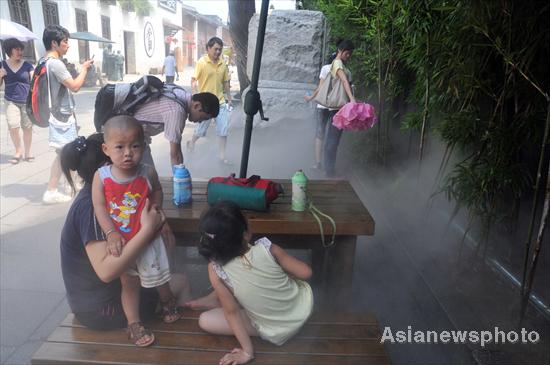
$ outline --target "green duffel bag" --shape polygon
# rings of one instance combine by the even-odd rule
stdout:
[[[214,177],[209,180],[207,188],[207,199],[209,204],[212,205],[220,201],[228,200],[237,204],[240,208],[258,211],[265,211],[269,208],[269,204],[277,198],[279,194],[284,191],[281,185],[270,180],[262,179],[258,175],[254,175],[249,178],[235,178],[233,174],[228,177]]]

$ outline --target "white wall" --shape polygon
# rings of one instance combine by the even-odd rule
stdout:
[[[177,12],[173,13],[158,6],[157,0],[150,0],[153,9],[149,17],[139,17],[133,12],[124,12],[117,6],[101,4],[100,0],[49,0],[57,2],[58,7],[59,23],[71,33],[76,31],[76,23],[75,8],[81,9],[87,12],[88,31],[102,37],[101,22],[101,14],[110,17],[111,33],[111,40],[115,42],[112,46],[115,53],[118,49],[124,54],[124,31],[134,32],[135,40],[136,69],[139,74],[147,74],[151,68],[161,69],[165,58],[164,33],[164,23],[181,26],[182,18],[182,4],[177,2]],[[45,49],[42,43],[42,35],[45,28],[43,14],[42,1],[34,0],[28,0],[33,31],[39,38],[35,43],[35,51],[38,59],[45,54]],[[151,58],[146,53],[144,43],[144,29],[146,22],[150,22],[153,27],[155,39],[155,48]],[[69,50],[66,56],[68,61],[78,65],[79,61],[78,48],[78,40],[69,39]],[[102,62],[102,49],[98,42],[89,42],[90,56],[95,55],[96,62]],[[10,20],[8,1],[0,0],[0,17]],[[182,44],[182,39],[179,39],[178,45]]]

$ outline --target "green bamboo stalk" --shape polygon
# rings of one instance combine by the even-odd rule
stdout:
[[[472,227],[474,216],[470,212],[467,227],[465,230],[460,243],[457,261],[459,264],[462,258],[463,252],[463,251],[466,239],[466,238]]]
[[[436,188],[441,178],[442,178],[453,152],[454,148],[454,143],[449,143],[451,144],[447,144],[444,153],[442,157],[441,162],[435,177],[434,178],[434,183],[431,189],[432,193],[432,197],[433,196],[438,192],[436,192]]]
[[[377,11],[377,22],[378,44],[378,96],[379,104],[377,130],[376,152],[379,157],[380,155],[380,141],[381,127],[383,116],[383,109],[384,111],[382,96],[382,70],[381,47],[381,38],[382,36],[380,26],[380,7],[381,2],[379,1]]]
[[[425,63],[426,71],[426,77],[425,96],[424,105],[422,126],[420,139],[419,154],[419,162],[421,162],[423,157],[424,141],[425,140],[426,128],[429,112],[430,83],[430,71],[429,67],[430,51],[430,34],[429,30],[427,34],[426,57],[426,65]]]
[[[539,231],[535,245],[534,251],[532,257],[531,269],[528,275],[527,284],[527,290],[523,294],[521,307],[520,324],[525,315],[528,302],[531,293],[536,269],[543,239],[545,231],[550,215],[548,214],[550,203],[550,174],[548,174],[547,180],[545,200],[543,211],[541,218],[541,223],[539,227]]]
[[[540,190],[540,184],[543,161],[544,162],[546,145],[548,142],[548,137],[550,126],[550,101],[547,95],[548,106],[547,107],[547,114],[543,138],[541,146],[541,151],[539,156],[539,160],[536,178],[535,188],[533,200],[533,204],[531,213],[531,217],[529,225],[527,238],[525,244],[525,248],[523,269],[521,291],[522,295],[525,291],[525,287],[529,254],[533,231],[534,229],[534,223],[539,203],[538,195]]]

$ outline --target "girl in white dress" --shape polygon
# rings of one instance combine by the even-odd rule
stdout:
[[[199,319],[199,326],[207,332],[224,335],[235,335],[241,346],[221,358],[220,365],[243,364],[254,358],[254,350],[249,336],[258,336],[277,345],[281,345],[296,333],[310,316],[313,306],[313,296],[311,288],[305,281],[312,276],[311,268],[305,263],[287,254],[281,247],[272,243],[265,237],[258,240],[253,244],[248,243],[251,237],[246,220],[237,205],[231,202],[220,202],[209,209],[201,218],[199,229],[202,236],[198,252],[209,261],[208,268],[209,278],[218,302],[221,306],[202,313]]]

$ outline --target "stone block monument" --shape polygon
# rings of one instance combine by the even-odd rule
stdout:
[[[307,115],[307,111],[311,111],[311,118],[314,118],[314,103],[308,103],[302,98],[308,92],[312,92],[317,86],[320,68],[325,58],[326,38],[326,24],[323,12],[300,10],[276,10],[268,14],[258,86],[266,116],[275,117],[270,111],[303,112]],[[255,14],[249,24],[248,56],[247,71],[248,76],[251,80],[259,19],[259,14]]]

